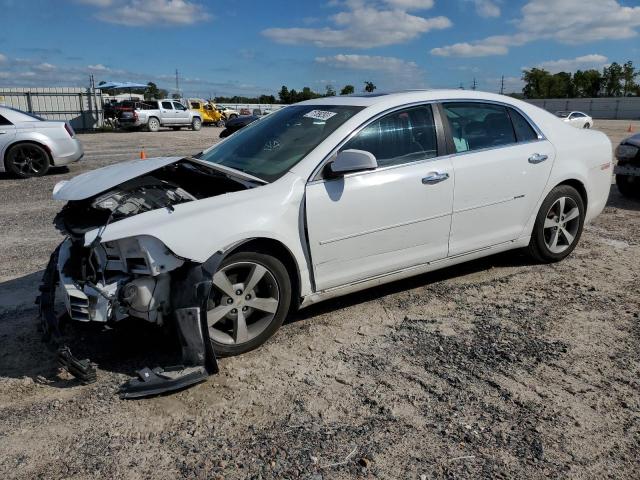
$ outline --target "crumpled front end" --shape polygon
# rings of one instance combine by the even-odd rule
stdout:
[[[156,236],[141,233],[103,241],[102,236],[114,223],[164,208],[169,215],[180,215],[182,204],[255,187],[255,183],[245,181],[185,160],[157,159],[154,168],[139,164],[121,165],[91,172],[56,186],[53,195],[69,201],[55,218],[55,225],[66,237],[53,254],[43,279],[39,301],[44,332],[60,339],[58,320],[53,312],[56,296],[60,293],[70,320],[114,325],[129,318],[138,318],[158,326],[170,323],[175,326],[182,350],[183,365],[166,369],[141,369],[137,378],[128,383],[122,395],[126,398],[135,398],[182,388],[204,380],[208,374],[217,372],[217,366],[206,323],[206,312],[213,276],[221,257],[215,253],[207,262],[201,263],[176,255]],[[64,346],[58,351],[58,361],[72,373],[85,381],[96,381],[88,361],[75,360],[68,347]],[[138,174],[130,178],[125,178],[132,173]],[[116,184],[116,179],[125,180]]]
[[[64,293],[63,299],[68,313],[72,320],[84,322],[115,322],[131,317],[139,318],[161,326],[171,311],[170,286],[170,272],[183,265],[185,260],[177,258],[157,239],[147,236],[141,236],[110,242],[101,243],[94,247],[84,247],[81,240],[66,239],[60,246],[57,262],[57,267],[61,289]]]

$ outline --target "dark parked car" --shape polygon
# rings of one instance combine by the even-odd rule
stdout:
[[[615,153],[618,161],[614,171],[616,175],[616,183],[621,194],[625,196],[640,198],[640,133],[637,134],[623,140],[617,148]]]
[[[226,127],[220,134],[220,138],[224,138],[228,136],[260,118],[260,117],[253,115],[249,116],[243,116],[232,119],[226,122]]]

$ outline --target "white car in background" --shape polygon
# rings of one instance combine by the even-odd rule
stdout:
[[[585,113],[578,111],[559,111],[555,114],[564,121],[577,128],[582,128],[587,129],[591,128],[594,124],[593,118]]]
[[[77,321],[115,323],[135,316],[158,326],[173,318],[201,361],[208,348],[222,355],[236,355],[257,347],[275,333],[291,310],[356,291],[512,249],[524,248],[538,262],[557,262],[568,256],[576,247],[585,223],[594,219],[605,207],[611,184],[612,148],[608,137],[600,132],[573,129],[546,111],[513,98],[488,93],[451,90],[320,98],[292,105],[262,118],[194,157],[169,157],[122,163],[95,170],[56,185],[53,198],[67,202],[55,222],[67,237],[53,256],[45,278],[59,276],[70,318]],[[53,291],[54,285],[44,286],[42,292]]]
[[[0,106],[0,172],[6,171],[22,178],[45,175],[51,166],[62,166],[79,160],[84,154],[82,145],[75,135],[73,128],[65,121],[49,121],[28,113],[8,107]]]

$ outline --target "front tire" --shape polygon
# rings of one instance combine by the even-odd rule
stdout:
[[[584,226],[585,210],[584,201],[576,189],[568,185],[561,185],[554,188],[547,196],[543,202],[537,215],[528,249],[530,256],[537,261],[543,263],[549,263],[561,261],[569,255],[575,248],[579,240]]]
[[[194,118],[192,121],[191,127],[193,131],[198,131],[200,130],[202,126],[202,122],[201,119],[197,118]]]
[[[616,184],[621,194],[626,197],[633,198],[640,198],[640,177],[638,177],[627,175],[616,175]]]
[[[588,122],[584,124],[583,128],[586,129],[590,129],[591,127],[590,122],[589,124]]]
[[[291,281],[287,270],[280,260],[269,255],[257,252],[246,251],[232,254],[223,261],[213,277],[213,285],[208,304],[207,319],[209,333],[214,351],[221,356],[229,356],[238,355],[254,349],[266,342],[282,324],[287,315],[291,303],[292,293]]]
[[[23,178],[42,176],[46,174],[50,167],[50,159],[48,154],[44,148],[39,145],[31,143],[25,143],[12,146],[7,152],[5,163],[6,170],[16,176]]]

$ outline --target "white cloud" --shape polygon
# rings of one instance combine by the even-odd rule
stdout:
[[[103,64],[96,64],[94,65],[89,65],[88,64],[87,69],[93,72],[107,72],[111,70]]]
[[[212,17],[201,5],[188,0],[82,0],[86,3],[90,3],[101,8],[95,17],[105,22],[128,26],[155,26],[178,25],[189,25],[199,22],[208,20]]]
[[[108,7],[112,5],[113,4],[113,0],[74,0],[78,3],[85,4],[93,6],[102,7]]]
[[[499,55],[507,53],[509,47],[518,46],[538,40],[553,40],[567,44],[580,44],[593,41],[626,39],[637,36],[640,25],[640,7],[629,7],[621,5],[617,0],[530,0],[522,9],[522,17],[514,22],[517,29],[516,34],[491,37],[476,41],[431,49],[431,54],[443,56],[476,56]]]
[[[405,69],[417,69],[418,65],[414,62],[409,62],[399,58],[393,57],[375,56],[351,54],[338,54],[338,55],[327,57],[316,57],[315,62],[338,68],[344,68],[360,70],[388,71],[395,72]]]
[[[475,6],[476,11],[478,15],[485,18],[494,17],[499,17],[501,14],[501,10],[499,6],[495,1],[491,0],[472,0]]]
[[[433,48],[430,53],[433,55],[447,57],[451,56],[458,57],[478,57],[498,55],[504,55],[508,53],[508,49],[506,46],[497,44],[485,44],[479,43],[473,44],[464,42],[442,47]]]
[[[32,66],[33,70],[43,73],[50,72],[58,68],[54,65],[44,62],[46,63],[42,63]]]
[[[421,88],[426,86],[425,81],[425,72],[414,62],[394,57],[362,55],[354,54],[340,54],[332,56],[315,57],[316,64],[339,70],[368,71],[373,80],[377,80],[386,88]]]
[[[406,10],[423,10],[432,8],[434,5],[434,0],[386,0],[386,2],[389,6]]]
[[[404,43],[432,30],[446,29],[452,25],[451,21],[446,17],[441,16],[428,18],[410,14],[406,10],[426,7],[433,2],[418,0],[387,0],[388,7],[376,5],[366,5],[362,0],[350,0],[345,3],[347,9],[329,17],[335,27],[313,28],[270,28],[263,31],[263,35],[278,43],[294,45],[301,44],[309,44],[319,47],[336,47],[367,48]]]
[[[0,53],[0,63],[3,63],[7,61],[7,57],[4,55]]]
[[[562,71],[567,72],[574,72],[579,69],[600,69],[608,63],[608,59],[606,56],[598,54],[591,54],[569,59],[562,59],[542,62],[536,66],[552,73],[557,73]]]

